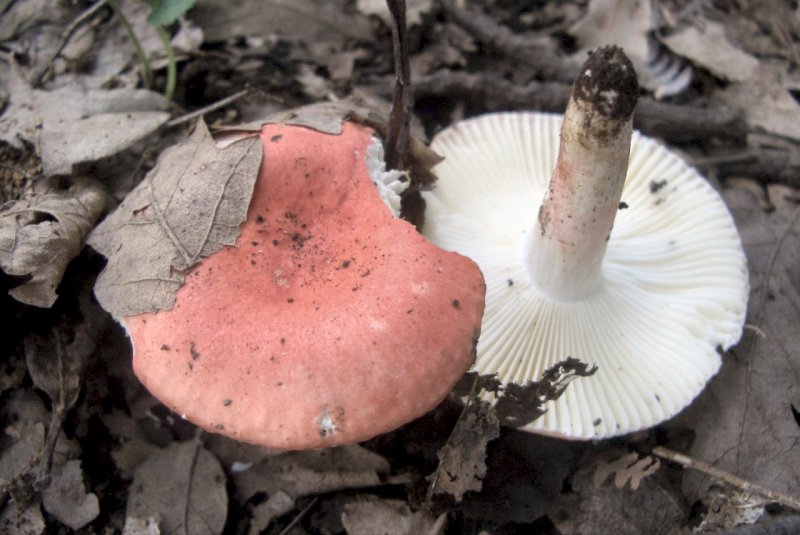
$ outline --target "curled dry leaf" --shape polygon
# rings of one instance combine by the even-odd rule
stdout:
[[[695,533],[712,533],[729,532],[737,526],[754,524],[763,516],[766,511],[765,507],[768,503],[761,497],[751,495],[735,489],[723,489],[716,487],[711,489],[709,495],[704,501],[707,508],[701,522],[695,529]],[[760,531],[768,533],[772,531],[765,526]]]
[[[522,427],[534,421],[545,412],[545,403],[559,398],[572,380],[591,376],[597,369],[596,365],[592,367],[576,358],[568,357],[544,371],[539,381],[534,381],[521,385],[513,383],[504,384],[498,380],[496,375],[482,375],[475,372],[468,372],[455,388],[454,394],[465,397],[475,391],[493,395],[495,399],[494,412],[501,425],[513,427]]]
[[[205,124],[201,121],[189,139],[164,151],[155,167],[125,199],[120,206],[91,233],[88,243],[108,258],[108,264],[96,282],[95,293],[102,306],[116,318],[173,307],[176,291],[182,284],[185,271],[202,258],[216,252],[225,245],[233,245],[239,234],[239,226],[245,219],[262,155],[261,143],[257,137],[241,139],[222,149],[217,148]]]
[[[199,440],[195,439],[181,443],[176,443],[156,452],[137,469],[129,491],[126,515],[126,531],[130,532],[134,527],[151,518],[158,519],[159,532],[166,535],[211,535],[221,533],[226,522],[228,501],[224,473],[217,459],[201,445]]]
[[[68,264],[82,249],[84,238],[106,208],[108,197],[99,185],[88,179],[78,179],[66,189],[60,188],[54,179],[46,179],[35,185],[33,192],[19,200],[6,204],[0,211],[0,268],[9,275],[28,278],[23,283],[9,291],[10,295],[22,303],[45,308],[51,307],[57,298],[56,290]]]
[[[469,404],[461,415],[447,442],[438,452],[439,464],[435,472],[429,477],[433,494],[448,494],[453,496],[457,502],[461,501],[465,493],[471,491],[481,491],[482,482],[487,470],[486,463],[486,445],[499,436],[499,422],[489,403],[480,400],[474,395]]]

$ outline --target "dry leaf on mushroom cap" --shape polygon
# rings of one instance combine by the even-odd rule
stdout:
[[[437,405],[471,364],[483,305],[484,282],[476,265],[464,257],[438,249],[397,216],[400,193],[409,183],[402,173],[384,170],[381,143],[369,127],[341,121],[338,136],[283,123],[265,125],[257,138],[245,131],[228,132],[225,148],[218,148],[201,126],[192,141],[165,154],[154,171],[93,234],[91,244],[110,257],[106,272],[98,279],[98,299],[125,323],[134,345],[134,368],[146,387],[173,410],[205,428],[244,441],[285,449],[306,449],[364,440],[414,419]],[[239,185],[232,196],[227,184],[235,180]]]

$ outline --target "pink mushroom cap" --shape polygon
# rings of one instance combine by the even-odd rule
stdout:
[[[434,247],[408,223],[394,217],[379,196],[366,167],[365,153],[373,138],[370,129],[347,122],[338,136],[296,126],[266,125],[260,134],[265,152],[247,216],[235,245],[209,256],[190,270],[172,309],[123,318],[134,347],[134,371],[150,392],[174,411],[207,430],[247,442],[285,450],[318,448],[366,440],[417,418],[440,403],[473,362],[484,305],[485,284],[477,265],[466,257]]]

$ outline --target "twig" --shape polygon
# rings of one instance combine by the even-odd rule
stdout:
[[[726,483],[748,493],[760,495],[774,502],[800,512],[800,500],[788,495],[778,492],[748,481],[713,466],[707,463],[658,445],[651,451],[654,455],[676,463],[688,469],[693,469]]]
[[[563,113],[569,96],[570,86],[557,82],[530,82],[523,86],[495,77],[454,71],[441,70],[434,74],[417,78],[415,82],[415,92],[419,98],[428,97],[466,98],[480,103],[490,110],[532,109],[549,112]],[[687,141],[712,137],[721,137],[743,141],[748,133],[740,110],[728,107],[704,107],[663,103],[649,98],[640,98],[634,117],[634,125],[643,132],[673,141]]]
[[[307,506],[302,509],[291,521],[278,535],[286,535],[299,521],[318,501],[320,497],[314,497]]]
[[[516,34],[508,28],[498,23],[481,10],[473,5],[469,7],[457,7],[453,0],[441,0],[441,4],[445,12],[453,21],[488,47],[512,59],[522,62],[528,67],[539,73],[545,79],[571,84],[577,74],[580,65],[559,55],[554,46],[549,40],[529,39]]]
[[[58,56],[63,50],[77,30],[82,25],[88,20],[97,12],[106,5],[106,0],[101,0],[86,9],[75,18],[64,31],[55,49],[45,63],[33,77],[31,83],[32,87],[38,87]]]
[[[167,78],[164,92],[164,96],[168,102],[172,100],[177,83],[177,71],[175,54],[168,35],[164,27],[159,25],[154,27],[163,45],[167,61]]]
[[[248,95],[252,92],[252,88],[246,88],[197,110],[185,114],[170,120],[165,124],[169,127],[173,127],[192,120],[198,117],[225,107],[238,100]]]
[[[142,65],[145,84],[145,88],[151,88],[154,82],[154,78],[148,58],[132,26],[120,8],[116,0],[105,0],[112,9],[119,19],[124,28],[136,51],[137,57]]]
[[[392,29],[395,72],[395,79],[393,99],[386,141],[386,166],[388,170],[402,170],[406,168],[406,160],[408,151],[410,122],[412,108],[411,81],[406,30],[406,5],[405,0],[386,0],[394,21]]]

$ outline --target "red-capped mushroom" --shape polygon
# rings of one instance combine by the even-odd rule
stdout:
[[[309,449],[365,440],[409,422],[437,405],[472,363],[484,305],[484,282],[478,267],[468,258],[434,247],[409,224],[395,217],[382,201],[365,159],[377,142],[368,128],[345,122],[342,134],[335,136],[296,126],[266,125],[260,133],[265,153],[247,217],[235,246],[223,248],[191,269],[172,309],[123,318],[134,347],[134,370],[146,387],[171,409],[206,429],[244,441],[282,449]]]

